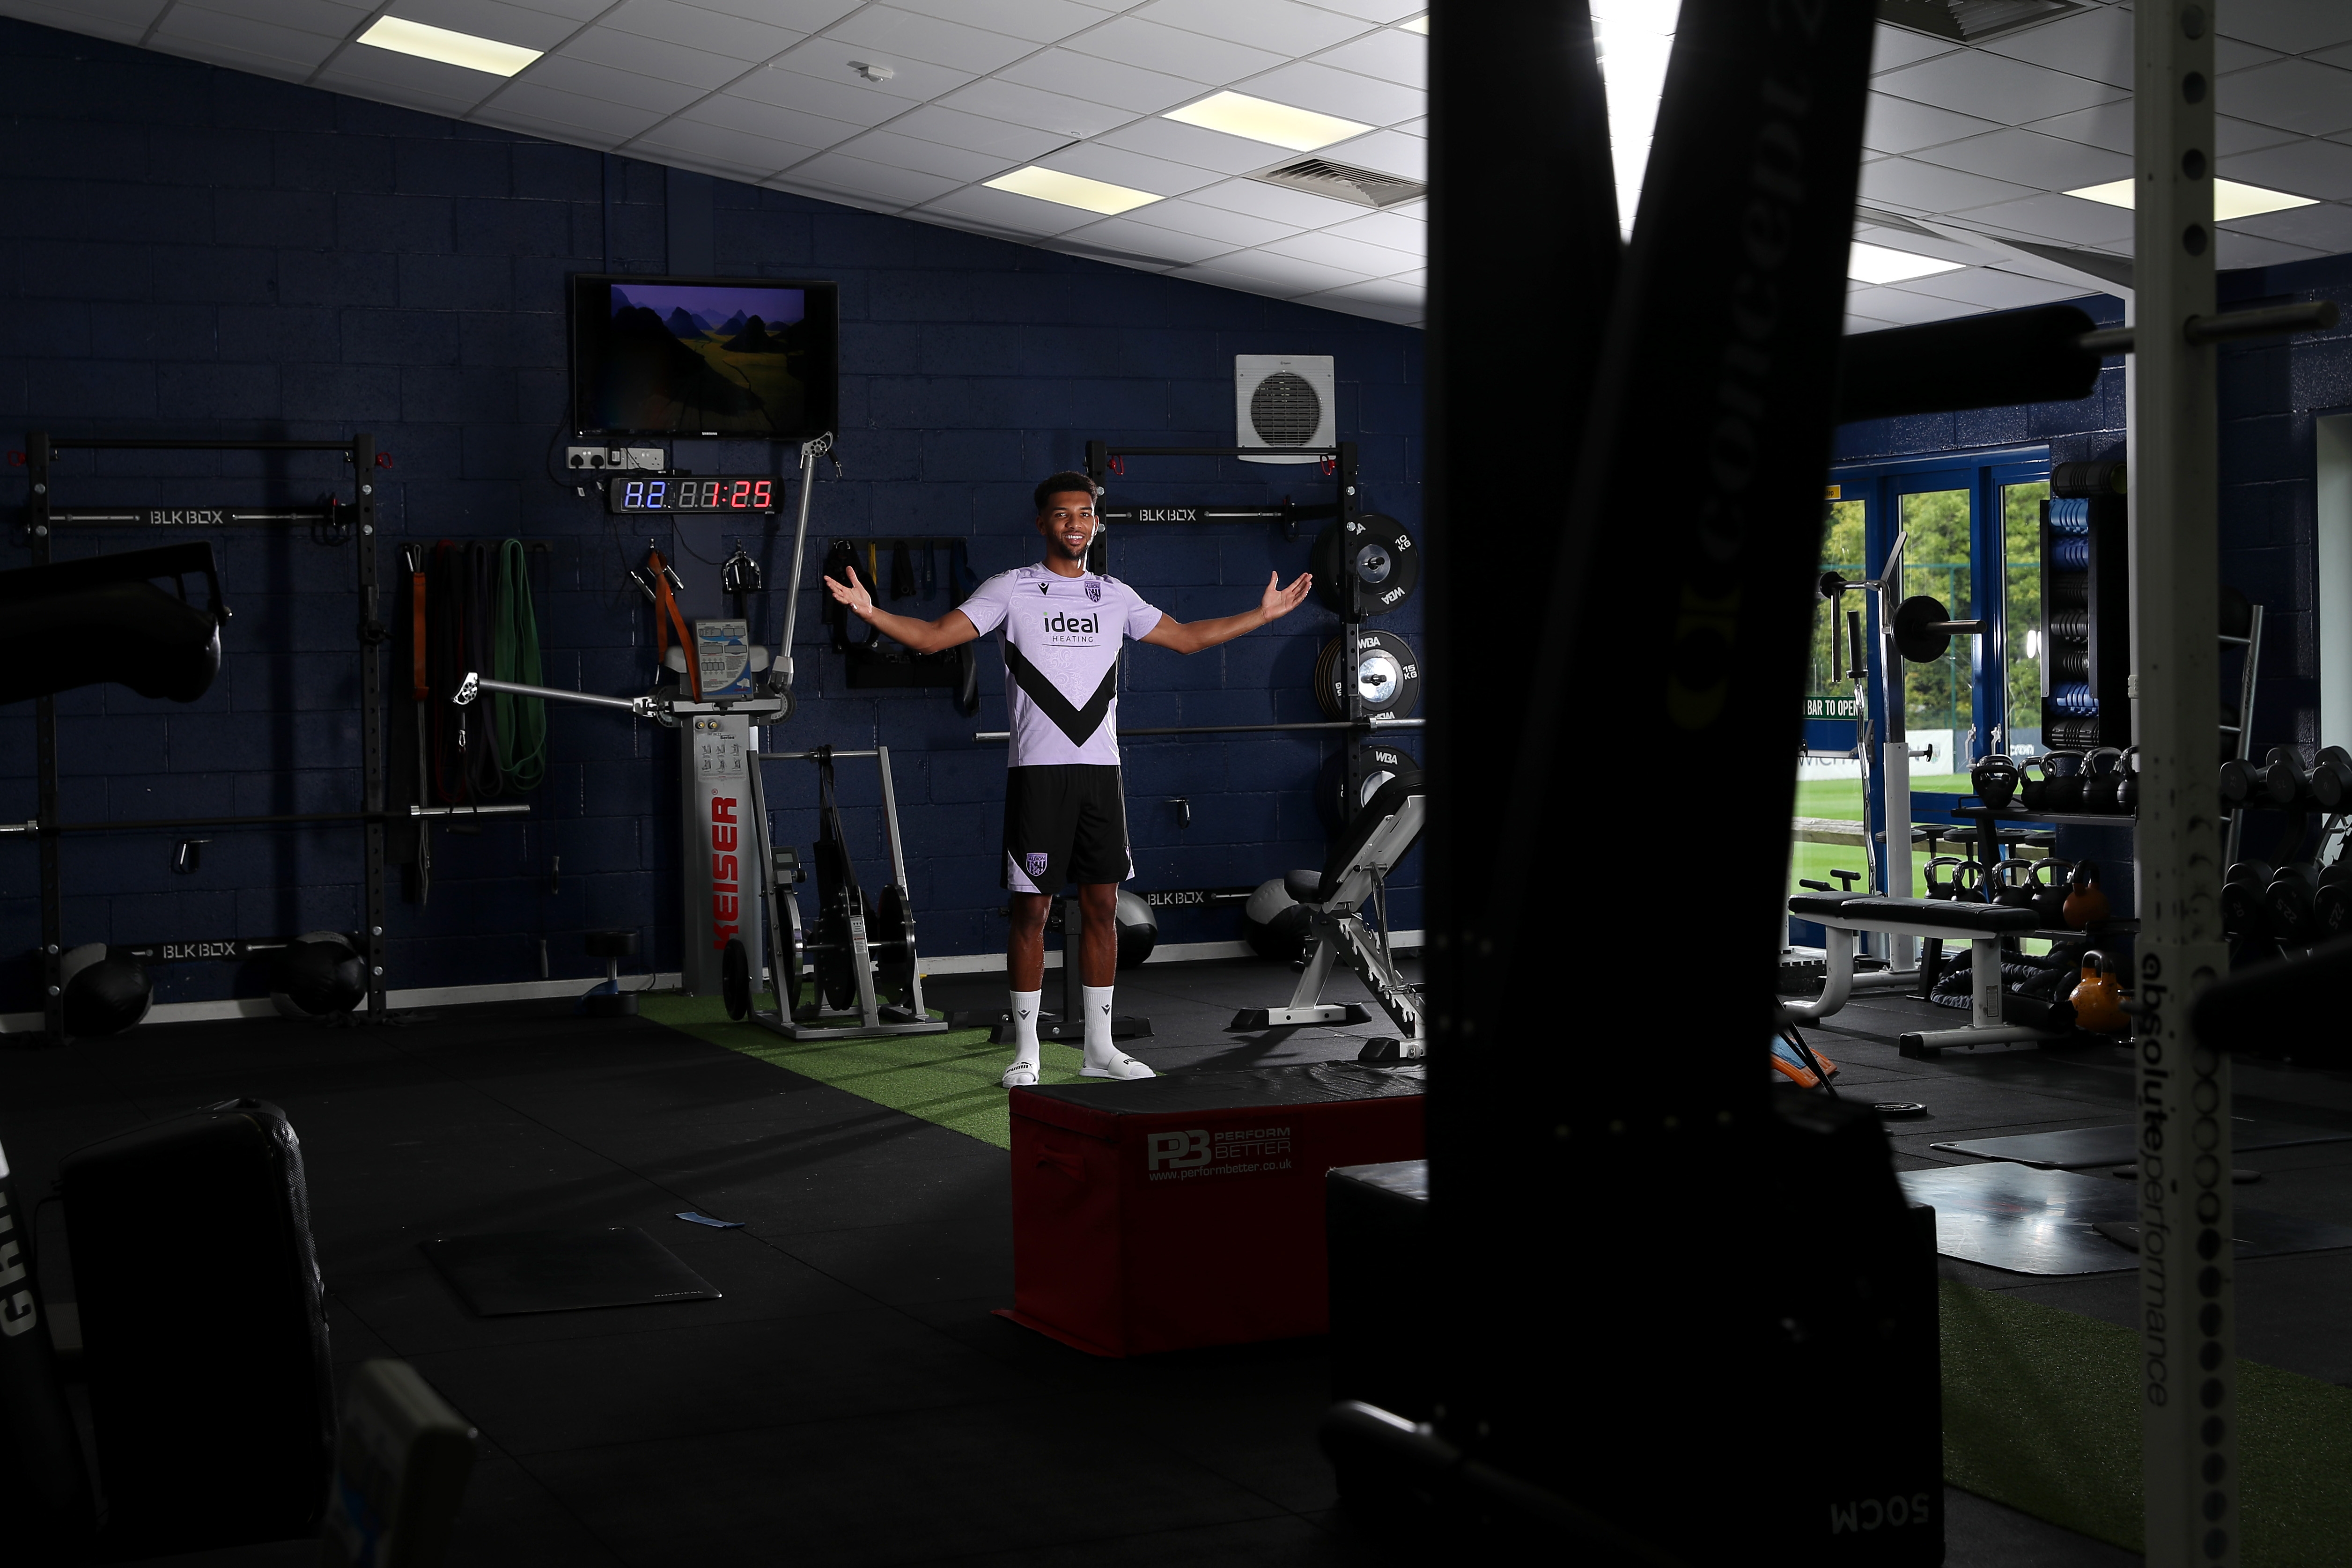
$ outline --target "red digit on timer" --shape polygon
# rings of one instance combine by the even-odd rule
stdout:
[[[703,504],[706,507],[715,507],[719,506],[722,486],[721,482],[713,480],[705,486]]]
[[[733,483],[730,491],[729,505],[732,509],[742,509],[746,504],[746,498],[751,488],[749,480],[738,480]]]
[[[753,486],[753,499],[752,504],[755,509],[765,510],[769,508],[772,503],[772,487],[770,480],[756,481]]]

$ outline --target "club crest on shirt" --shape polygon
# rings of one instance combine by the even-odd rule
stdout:
[[[1024,855],[1024,862],[1027,872],[1032,878],[1039,877],[1046,873],[1050,855],[1046,853],[1035,852],[1029,852]]]
[[[1099,602],[1103,591],[1101,582],[1089,580],[1084,587],[1087,598],[1092,601]]]

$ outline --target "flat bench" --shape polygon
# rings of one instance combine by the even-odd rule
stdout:
[[[1901,898],[1864,894],[1807,893],[1790,897],[1789,913],[1823,926],[1826,971],[1822,995],[1811,1002],[1783,1002],[1785,1014],[1797,1021],[1815,1021],[1840,1011],[1853,995],[1854,934],[1865,930],[1970,944],[1973,998],[1971,1023],[1960,1029],[1906,1032],[1898,1037],[1899,1052],[1906,1058],[1931,1059],[1950,1047],[2062,1039],[2063,1031],[2005,1023],[2000,945],[2002,936],[2022,935],[2040,927],[2040,917],[2030,908],[1977,902]]]

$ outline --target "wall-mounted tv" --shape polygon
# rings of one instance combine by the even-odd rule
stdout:
[[[834,429],[837,406],[838,287],[831,281],[667,277],[576,274],[572,280],[572,409],[575,432],[616,436],[727,436],[803,441]]]

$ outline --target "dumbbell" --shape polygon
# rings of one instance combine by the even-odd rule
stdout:
[[[2306,769],[2299,755],[2290,747],[2274,747],[2266,754],[2262,772],[2264,791],[2271,804],[2284,808],[2300,803],[2330,811],[2337,808],[2352,781],[2352,767],[2341,766],[2333,760],[2325,761]]]
[[[2342,852],[2319,876],[2312,902],[2314,940],[2321,940],[2352,932],[2352,851]]]
[[[1832,868],[1824,874],[1840,879],[1840,886],[1834,891],[1843,894],[1852,894],[1853,882],[1864,874],[1861,871]],[[1809,879],[1800,879],[1799,885],[1810,889],[1825,893],[1833,891],[1826,882]]]
[[[2278,867],[2264,891],[2261,905],[2267,918],[2270,935],[2278,940],[2301,945],[2313,941],[2316,926],[2314,905],[2320,873],[2310,862],[2298,861]]]
[[[2260,766],[2244,758],[2231,758],[2221,762],[2219,776],[2219,789],[2224,810],[2241,806],[2261,795],[2264,791],[2263,770]]]
[[[2270,933],[2263,895],[2274,874],[2273,868],[2260,860],[2236,862],[2228,868],[2221,894],[2225,933],[2235,937],[2263,937]]]

